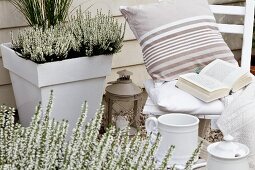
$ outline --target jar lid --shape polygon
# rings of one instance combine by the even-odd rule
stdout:
[[[207,151],[212,155],[219,158],[228,159],[239,159],[245,157],[249,154],[249,149],[247,146],[237,142],[233,142],[234,138],[230,135],[225,135],[223,139],[225,141],[219,142],[217,142],[212,144],[208,146]]]

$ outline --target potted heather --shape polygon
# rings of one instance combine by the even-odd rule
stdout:
[[[14,92],[17,107],[21,124],[27,127],[31,121],[33,111],[36,104],[41,100],[43,109],[47,100],[47,95],[50,90],[54,90],[56,98],[55,102],[55,106],[52,112],[51,117],[57,120],[65,119],[69,121],[69,125],[72,129],[79,114],[79,105],[86,99],[90,105],[90,111],[88,115],[89,120],[94,117],[96,110],[100,105],[104,89],[104,83],[106,76],[110,74],[111,70],[112,55],[118,52],[122,46],[124,32],[124,28],[109,14],[105,14],[98,12],[93,18],[89,12],[84,13],[78,11],[76,15],[66,22],[61,22],[63,17],[54,20],[54,17],[48,16],[36,23],[36,25],[19,32],[18,37],[12,39],[12,43],[2,44],[1,48],[4,66],[9,70]],[[50,22],[52,17],[55,22]],[[36,0],[31,1],[31,3],[36,2]]]

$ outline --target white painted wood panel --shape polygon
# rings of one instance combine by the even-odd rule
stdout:
[[[21,13],[18,11],[16,9],[8,0],[1,0],[0,3],[0,29],[3,28],[18,27],[22,26],[27,25],[26,21]]]
[[[12,41],[11,40],[11,32],[13,33],[14,37],[17,36],[17,35],[19,31],[24,29],[25,28],[28,28],[24,26],[24,27],[23,26],[21,27],[12,28],[0,29],[0,43],[4,43]]]
[[[126,24],[126,28],[125,33],[124,40],[136,40],[136,39],[127,22]],[[115,17],[118,21],[120,23],[124,24],[125,22],[125,18],[121,16],[117,16],[119,17]]]
[[[11,32],[13,32],[13,35],[16,36],[19,30],[21,30],[25,28],[26,27],[19,27],[15,28],[10,28],[4,29],[0,29],[0,44],[8,42],[12,41],[11,40]],[[1,48],[0,50],[0,58],[1,56]]]
[[[243,37],[244,37],[243,41],[243,45],[242,47],[243,51],[242,52],[241,67],[246,69],[248,71],[250,70],[251,56],[252,52],[251,49],[253,41],[252,37],[253,35],[254,18],[254,14],[255,2],[254,0],[246,0],[246,13],[244,23],[244,33]]]
[[[241,7],[237,6],[233,7],[234,6],[220,5],[210,5],[210,7],[211,11],[215,14],[221,14],[236,15],[243,15],[241,16],[245,15],[245,7]]]
[[[81,7],[82,10],[86,10],[89,6],[89,10],[94,12],[98,9],[102,9],[104,11],[102,12],[107,12],[110,10],[113,15],[116,16],[120,16],[121,14],[119,10],[119,7],[124,5],[125,6],[130,6],[140,4],[144,4],[153,2],[157,2],[159,0],[74,0],[73,5],[72,3],[71,11],[75,11],[74,9]]]
[[[75,14],[75,10],[79,8],[80,7],[84,10],[88,9],[94,12],[98,9],[102,8],[101,9],[105,12],[107,12],[110,10],[113,15],[116,16],[120,16],[121,14],[119,10],[119,6],[124,5],[128,5],[128,6],[132,5],[143,4],[154,2],[157,2],[157,0],[74,0],[74,1],[70,10],[71,14]],[[8,0],[0,0],[0,29],[3,28],[10,28],[15,27],[26,26],[27,24],[26,20],[24,18],[20,13],[20,12],[15,9],[12,4],[9,3]],[[209,0],[210,5],[211,4],[221,4],[239,2],[244,0]]]
[[[225,24],[217,24],[218,27],[220,32],[223,33],[230,33],[239,34],[243,34],[244,32],[244,27],[243,25],[239,25]]]
[[[10,85],[3,85],[5,86],[0,86],[0,105],[4,104],[8,106],[15,107],[16,107],[14,96],[13,89],[12,91],[12,86]]]
[[[0,60],[0,86],[3,85],[10,84],[11,82],[8,70],[3,67],[3,63],[1,57]]]
[[[141,64],[145,63],[143,61],[143,57],[140,45],[139,44],[137,41],[128,41],[124,42],[123,48],[122,48],[120,53],[115,54],[113,58],[112,68],[115,68],[129,66],[134,65]]]
[[[106,13],[110,10],[113,16],[121,16],[121,14],[119,10],[119,6],[124,5],[131,5],[144,4],[153,2],[157,2],[157,0],[74,0],[70,10],[70,15],[76,14],[75,13],[75,11],[81,7],[82,10],[89,10],[92,12],[96,12],[98,8],[99,9],[103,9],[101,10]],[[3,28],[12,28],[17,27],[24,26],[28,25],[23,15],[7,0],[0,0],[0,29]]]

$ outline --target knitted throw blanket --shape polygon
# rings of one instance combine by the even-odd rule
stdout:
[[[225,135],[229,134],[233,136],[235,139],[235,141],[242,143],[248,146],[250,150],[250,154],[248,158],[249,159],[250,167],[251,168],[255,170],[255,81],[248,86],[241,92],[235,94],[229,98],[225,98],[224,101],[225,105],[225,109],[220,118],[218,119],[217,124],[220,129],[223,133]]]

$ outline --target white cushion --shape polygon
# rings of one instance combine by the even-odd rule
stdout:
[[[224,109],[224,105],[222,101],[220,100],[216,100],[212,102],[208,103],[206,103],[181,90],[175,87],[176,81],[176,80],[164,83],[155,87],[153,80],[150,79],[145,82],[145,88],[152,102],[146,103],[146,105],[149,104],[150,109],[156,111],[160,111],[164,113],[172,113],[176,112],[181,113],[198,114],[209,115],[221,114]]]
[[[143,114],[157,115],[161,115],[169,113],[167,112],[169,111],[166,111],[160,108],[160,107],[153,103],[151,99],[149,98],[151,97],[148,97],[144,107],[143,110]]]

